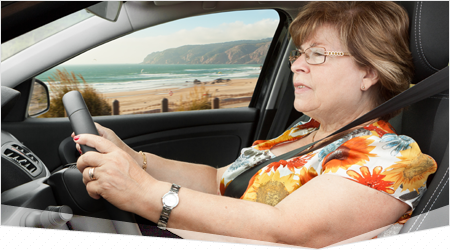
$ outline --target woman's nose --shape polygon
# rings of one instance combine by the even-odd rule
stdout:
[[[291,65],[291,71],[294,73],[304,72],[305,73],[309,72],[309,64],[307,64],[306,60],[306,56],[303,52]]]

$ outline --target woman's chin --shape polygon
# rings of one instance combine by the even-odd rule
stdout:
[[[299,112],[300,112],[304,113],[309,111],[310,109],[307,104],[302,101],[295,100],[294,103],[294,108]]]

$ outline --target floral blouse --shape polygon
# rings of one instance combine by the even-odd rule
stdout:
[[[413,210],[426,190],[426,183],[428,176],[437,170],[437,165],[433,158],[421,153],[417,143],[410,137],[403,135],[397,135],[389,123],[382,121],[378,121],[363,128],[357,129],[352,132],[328,145],[301,156],[294,158],[271,163],[260,170],[252,177],[245,192],[240,199],[263,203],[275,206],[287,196],[315,177],[324,174],[338,175],[361,184],[388,194],[397,199],[409,205],[411,209],[396,222],[403,225],[409,218]],[[223,196],[228,185],[239,175],[249,169],[263,162],[276,157],[269,149],[279,144],[298,140],[317,130],[320,124],[312,119],[308,122],[301,122],[291,128],[275,139],[255,141],[252,147],[242,149],[241,154],[223,175],[220,185],[220,191]]]

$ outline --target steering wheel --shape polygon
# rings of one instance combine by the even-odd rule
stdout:
[[[63,97],[63,103],[67,114],[71,123],[73,131],[77,134],[81,134],[83,133],[99,135],[92,118],[81,94],[77,91],[72,91],[67,93]],[[135,219],[134,214],[119,209],[106,200],[101,198],[108,213],[116,229],[117,233],[121,234],[142,235]],[[84,152],[93,151],[97,152],[97,149],[84,145],[80,145],[83,151]]]

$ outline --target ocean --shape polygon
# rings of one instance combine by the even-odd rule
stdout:
[[[119,65],[63,65],[54,68],[35,77],[44,82],[48,82],[48,77],[52,76],[57,69],[62,70],[66,69],[70,73],[81,74],[88,84],[92,85],[95,89],[102,93],[111,93],[116,92],[168,88],[185,88],[194,85],[193,81],[197,79],[202,82],[210,82],[218,78],[227,79],[241,79],[258,78],[260,73],[260,65],[251,65],[247,64],[243,65],[230,64],[220,65],[203,64],[187,65],[159,65],[137,64],[125,64]]]

